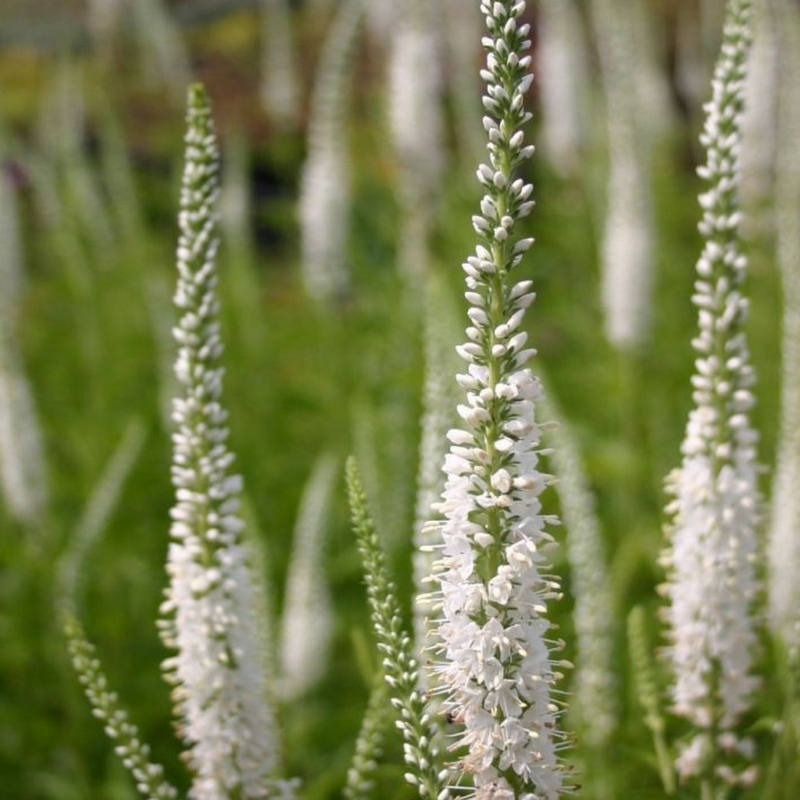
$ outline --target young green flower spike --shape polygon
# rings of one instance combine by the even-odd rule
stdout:
[[[110,690],[107,679],[96,656],[94,647],[86,638],[82,628],[75,617],[68,613],[65,616],[65,627],[71,659],[91,705],[94,716],[102,722],[109,738],[115,742],[115,751],[135,780],[137,789],[146,800],[176,800],[178,793],[164,778],[164,770],[162,766],[151,761],[149,746],[141,741],[138,729],[130,720],[116,693]]]
[[[353,528],[364,567],[372,624],[382,658],[382,671],[390,690],[392,706],[400,713],[396,725],[404,739],[404,759],[408,770],[405,774],[406,781],[415,786],[421,800],[450,800],[450,790],[444,784],[437,765],[439,753],[435,742],[437,729],[431,716],[425,696],[419,685],[419,669],[417,660],[412,654],[412,639],[404,629],[394,586],[389,577],[384,554],[368,508],[366,496],[354,459],[349,458],[346,467],[346,478]],[[348,781],[348,796],[358,796],[358,776],[352,776]]]
[[[532,186],[513,174],[534,149],[524,143],[522,127],[532,116],[524,108],[525,96],[531,84],[529,26],[521,21],[526,5],[523,0],[483,1],[481,5],[488,34],[482,40],[488,56],[482,75],[486,83],[484,127],[488,135],[489,164],[481,164],[476,175],[486,191],[473,224],[481,242],[464,265],[469,306],[468,342],[456,349],[469,368],[457,379],[467,393],[466,403],[457,407],[464,428],[449,431],[450,450],[445,459],[446,486],[438,508],[441,557],[435,571],[440,618],[433,633],[437,640],[438,662],[432,663],[432,679],[440,685],[445,711],[458,730],[452,747],[461,755],[454,767],[473,781],[467,797],[485,800],[557,800],[565,782],[558,756],[564,738],[557,728],[559,713],[552,691],[559,676],[551,657],[546,614],[548,602],[558,596],[558,582],[548,574],[544,551],[551,541],[538,497],[550,479],[539,471],[540,430],[533,405],[540,397],[540,385],[527,365],[534,351],[525,348],[527,334],[520,330],[524,314],[533,299],[530,281],[513,282],[510,275],[533,240],[519,237],[518,224],[532,209]]]
[[[347,775],[346,783],[342,793],[345,800],[371,800],[375,788],[374,773],[377,767],[377,759],[382,755],[385,729],[389,715],[389,688],[382,673],[378,673],[371,690],[368,705],[364,715]]]
[[[663,558],[668,572],[666,616],[670,642],[667,652],[675,676],[672,694],[674,712],[692,722],[697,735],[679,757],[677,767],[682,777],[700,776],[705,782],[740,780],[726,762],[731,758],[748,760],[750,744],[736,733],[737,722],[749,708],[757,679],[751,674],[756,642],[751,606],[757,590],[754,561],[757,549],[758,496],[755,433],[748,422],[754,381],[744,330],[748,302],[741,293],[747,263],[739,248],[738,228],[740,219],[737,197],[744,77],[749,46],[752,8],[751,0],[729,0],[723,42],[712,83],[713,98],[705,107],[706,119],[701,141],[707,152],[707,162],[697,170],[709,187],[699,198],[703,213],[699,229],[706,243],[697,265],[694,302],[698,309],[699,332],[694,341],[696,372],[692,379],[694,407],[690,414],[682,449],[682,464],[667,481],[672,500],[668,508],[670,547]]]
[[[220,329],[217,314],[215,256],[217,247],[215,206],[218,192],[218,153],[206,91],[197,85],[190,88],[185,162],[179,219],[178,278],[174,301],[181,315],[173,334],[179,346],[175,372],[184,393],[173,404],[174,444],[172,475],[177,501],[173,510],[167,570],[171,579],[163,612],[162,635],[166,644],[178,652],[164,664],[172,684],[183,737],[189,748],[187,759],[193,775],[192,800],[250,800],[278,795],[287,787],[275,785],[271,779],[276,762],[275,724],[267,696],[248,553],[238,512],[241,479],[229,471],[234,458],[227,447],[226,413],[221,404],[222,380]]]

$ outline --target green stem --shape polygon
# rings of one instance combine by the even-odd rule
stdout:
[[[669,795],[674,795],[676,791],[675,777],[672,760],[670,756],[662,728],[653,728],[653,739],[661,781],[665,791]]]

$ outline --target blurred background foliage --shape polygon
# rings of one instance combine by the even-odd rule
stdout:
[[[278,617],[301,489],[319,453],[358,454],[404,598],[411,596],[410,555],[423,370],[421,292],[394,269],[398,248],[397,165],[386,139],[385,42],[375,35],[358,38],[348,129],[354,172],[347,255],[351,291],[333,308],[322,308],[307,297],[300,276],[296,204],[315,69],[336,3],[293,2],[290,11],[301,100],[299,116],[288,124],[273,119],[261,99],[264,8],[255,0],[175,0],[160,7],[172,20],[186,60],[167,58],[153,33],[138,32],[128,12],[104,40],[91,31],[86,0],[3,0],[0,4],[0,159],[18,200],[26,285],[12,331],[34,393],[44,440],[51,500],[39,521],[23,525],[0,507],[0,795],[17,800],[130,800],[136,793],[89,711],[69,666],[55,610],[57,566],[101,472],[132,419],[144,424],[147,442],[118,500],[107,531],[86,558],[80,608],[115,685],[174,782],[186,787],[170,722],[168,691],[156,666],[165,656],[154,625],[163,586],[169,510],[169,429],[163,412],[169,391],[171,292],[186,75],[204,81],[213,100],[223,153],[223,180],[239,180],[246,201],[234,225],[224,226],[220,266],[232,446],[245,481],[250,529],[263,545],[273,614]],[[700,105],[676,78],[680,29],[697,31],[699,68],[709,75],[721,26],[722,2],[655,0],[646,4],[676,120],[651,153],[655,225],[653,322],[646,343],[633,351],[617,351],[604,338],[598,267],[607,166],[601,84],[591,83],[589,135],[579,170],[565,177],[538,154],[529,166],[538,206],[527,225],[538,241],[522,267],[539,292],[528,323],[540,366],[580,442],[606,543],[619,626],[620,705],[623,723],[612,754],[614,797],[663,797],[642,717],[629,682],[623,617],[634,604],[656,608],[664,476],[676,465],[690,398],[693,266],[699,251],[696,163]],[[326,569],[336,609],[333,651],[325,680],[281,710],[287,774],[302,776],[308,800],[338,797],[366,700],[374,665],[360,570],[339,485],[328,523]],[[750,236],[751,346],[759,381],[756,414],[767,491],[777,428],[780,291],[768,226]],[[461,312],[461,262],[474,246],[470,219],[479,199],[472,156],[461,146],[452,97],[446,97],[448,162],[431,239],[431,270],[441,275]],[[409,798],[394,742],[379,773],[379,798]],[[597,54],[586,2],[580,2],[590,75],[597,75]],[[566,598],[557,611],[564,638],[571,636],[569,580],[563,558],[555,567],[565,575]],[[766,739],[779,694],[767,685],[759,732]],[[537,143],[540,118],[535,83],[531,139]],[[584,775],[586,798],[610,796]],[[537,31],[537,2],[529,2],[529,16]],[[661,642],[654,622],[650,645]]]

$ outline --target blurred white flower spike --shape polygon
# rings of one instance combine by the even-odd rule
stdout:
[[[708,159],[697,171],[709,188],[699,196],[703,213],[699,228],[705,242],[698,264],[693,301],[698,309],[699,333],[692,343],[697,355],[692,381],[694,408],[690,413],[682,449],[682,465],[668,478],[669,547],[662,558],[668,572],[666,616],[669,642],[666,652],[674,674],[672,697],[674,713],[693,724],[696,735],[678,758],[677,767],[682,778],[698,777],[708,785],[722,780],[733,784],[751,773],[737,774],[730,764],[748,763],[750,743],[738,735],[737,726],[750,705],[758,680],[751,674],[757,642],[751,606],[757,592],[755,565],[760,504],[757,487],[756,436],[749,422],[754,380],[744,329],[748,305],[741,291],[747,263],[739,244],[738,186],[744,82],[751,35],[751,0],[731,0],[727,8],[722,47],[712,81],[713,99],[705,105],[705,127],[700,139]]]
[[[287,0],[261,0],[261,29],[262,43],[261,84],[260,89],[262,105],[275,123],[291,128],[297,124],[300,112],[300,99],[290,7]]]
[[[650,97],[639,85],[635,21],[627,3],[620,0],[594,0],[590,5],[595,30],[603,83],[609,159],[606,208],[601,253],[601,297],[605,318],[606,337],[620,351],[634,351],[646,341],[651,323],[653,280],[653,206],[649,162],[651,132],[642,121],[650,118],[641,102],[642,96]]]
[[[437,33],[436,16],[437,4],[428,0],[405,0],[401,20],[392,38],[391,55],[389,67],[390,95],[389,120],[398,169],[399,198],[403,219],[399,240],[399,270],[413,285],[417,285],[426,268],[428,241],[440,193],[445,162],[442,92],[441,36]]]
[[[302,695],[314,686],[324,675],[328,665],[334,629],[333,605],[325,572],[325,538],[331,515],[331,502],[336,481],[339,476],[337,460],[330,452],[319,457],[304,489],[295,525],[292,550],[288,568],[280,639],[281,695],[284,700],[293,699]]]
[[[47,471],[42,433],[39,424],[33,392],[24,370],[23,360],[16,334],[24,282],[21,228],[17,205],[16,190],[2,163],[2,141],[0,141],[0,240],[3,246],[0,255],[0,367],[0,492],[10,514],[25,524],[36,525],[40,523],[48,505]]]
[[[278,752],[274,715],[266,700],[268,693],[263,667],[253,580],[238,510],[242,479],[229,471],[234,458],[227,446],[226,412],[221,405],[223,375],[215,259],[218,243],[216,235],[219,157],[208,98],[203,87],[194,84],[189,91],[188,127],[179,219],[180,234],[177,257],[178,279],[174,301],[181,317],[173,332],[179,348],[175,371],[183,393],[172,405],[175,426],[172,477],[176,493],[167,566],[170,582],[162,608],[161,631],[165,644],[178,652],[163,664],[171,683],[182,736],[189,749],[186,756],[193,775],[191,800],[246,800],[286,795],[287,785],[273,782]]]
[[[450,450],[445,459],[446,484],[439,509],[440,558],[435,568],[434,614],[439,614],[433,632],[437,658],[431,661],[431,679],[443,696],[443,709],[456,729],[452,747],[460,756],[451,767],[474,784],[464,796],[478,800],[556,800],[564,790],[565,772],[558,755],[564,743],[554,689],[562,662],[554,663],[551,652],[560,646],[548,638],[547,604],[559,596],[559,582],[550,575],[545,553],[551,541],[538,497],[551,480],[539,471],[540,431],[534,408],[542,390],[527,365],[535,351],[525,348],[527,336],[521,329],[524,313],[534,298],[529,280],[511,281],[511,275],[534,240],[521,237],[517,225],[532,209],[532,186],[513,174],[534,150],[524,143],[523,127],[531,118],[524,101],[532,83],[529,26],[523,22],[524,0],[484,1],[486,68],[480,72],[486,84],[484,127],[488,136],[489,164],[481,164],[476,174],[486,193],[472,222],[481,242],[465,264],[469,321],[468,341],[456,350],[469,367],[457,379],[468,395],[458,410],[464,428],[449,431]]]
[[[543,417],[554,421],[545,429],[545,442],[552,446],[551,462],[555,477],[563,523],[567,533],[565,546],[570,572],[570,589],[574,599],[575,669],[572,678],[573,692],[569,712],[578,723],[579,736],[585,744],[598,750],[607,747],[615,734],[619,716],[617,703],[618,681],[613,665],[616,621],[608,562],[594,496],[584,469],[582,453],[575,433],[549,392],[540,406]]]
[[[775,472],[772,483],[771,514],[768,542],[769,617],[772,631],[782,639],[795,660],[800,656],[800,584],[797,579],[800,562],[800,493],[797,488],[800,484],[800,224],[800,161],[797,157],[797,144],[800,139],[800,10],[789,0],[782,0],[775,6],[778,12],[776,29],[779,47],[778,54],[781,75],[779,112],[775,216],[777,239],[777,259],[783,285],[783,328],[781,394],[781,416]]]
[[[348,83],[355,40],[364,14],[366,0],[343,0],[337,9],[326,38],[315,77],[308,131],[308,153],[302,170],[298,208],[300,234],[302,279],[309,296],[321,303],[333,304],[348,295],[350,279],[347,255],[351,206],[351,168],[346,128],[346,109],[348,105]]]
[[[542,107],[542,137],[546,154],[556,171],[564,178],[578,176],[581,165],[581,155],[585,144],[587,119],[584,111],[588,88],[588,67],[587,60],[588,44],[585,40],[578,7],[574,0],[542,0],[539,4],[539,45],[537,49],[537,69]]]

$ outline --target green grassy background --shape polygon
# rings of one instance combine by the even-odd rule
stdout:
[[[168,528],[170,443],[158,403],[164,353],[153,327],[154,308],[169,307],[183,111],[120,67],[101,74],[86,55],[75,60],[87,87],[87,123],[81,153],[60,159],[37,144],[34,115],[56,63],[26,50],[0,53],[0,85],[10,138],[5,162],[20,167],[27,288],[15,329],[43,425],[52,495],[47,517],[37,526],[21,526],[0,506],[0,795],[19,800],[130,800],[136,793],[85,702],[68,662],[56,612],[55,571],[92,489],[131,419],[144,424],[147,441],[104,536],[86,558],[81,606],[88,631],[121,698],[176,785],[187,786],[170,720],[168,691],[157,666],[166,655],[154,627],[162,591]],[[381,104],[376,53],[364,50],[351,132],[356,169],[349,258],[353,294],[338,309],[322,310],[306,298],[300,281],[294,206],[304,145],[296,132],[279,132],[254,106],[252,18],[241,15],[191,31],[188,42],[216,103],[223,147],[240,134],[250,149],[249,188],[253,205],[247,241],[224,241],[219,261],[226,347],[226,401],[230,411],[231,443],[245,481],[251,530],[266,546],[265,566],[273,609],[279,615],[293,524],[304,481],[319,453],[330,448],[342,456],[373,440],[377,514],[392,531],[390,556],[405,603],[410,596],[410,536],[422,383],[421,292],[407,291],[395,272],[398,220],[394,166],[376,110]],[[604,340],[599,302],[598,243],[602,206],[602,142],[588,156],[584,180],[563,181],[537,155],[529,167],[538,207],[526,225],[538,241],[521,268],[539,292],[527,322],[542,370],[580,441],[608,551],[619,633],[617,652],[622,722],[611,752],[591,755],[577,741],[573,758],[584,767],[582,797],[663,798],[647,731],[631,685],[624,621],[633,605],[647,606],[652,648],[662,642],[655,616],[665,474],[676,465],[690,398],[693,266],[700,248],[692,143],[697,132],[688,122],[654,153],[657,232],[654,320],[648,343],[637,354],[619,355]],[[361,572],[339,484],[328,533],[327,573],[337,611],[334,650],[327,677],[312,693],[280,709],[287,774],[302,776],[307,800],[337,797],[365,705],[373,660]],[[765,493],[774,454],[778,412],[780,292],[769,235],[750,242],[751,348],[759,379],[754,423],[760,433]],[[461,309],[461,262],[474,246],[469,220],[478,199],[472,166],[452,153],[433,241],[433,264]],[[773,722],[783,714],[784,684],[766,642],[762,662],[766,684],[753,723],[765,775],[774,750]],[[88,218],[67,188],[75,170],[88,173],[103,196],[104,218]],[[412,797],[402,778],[398,744],[389,742],[376,798]],[[794,799],[800,787],[787,744],[772,797]],[[569,578],[563,556],[556,566],[568,590],[555,615],[570,638]],[[61,203],[62,221],[53,226],[42,213],[41,193]],[[305,19],[300,34],[309,46],[319,41],[320,25]],[[36,188],[33,176],[42,165],[59,177]],[[680,725],[669,722],[670,736],[685,733]]]

